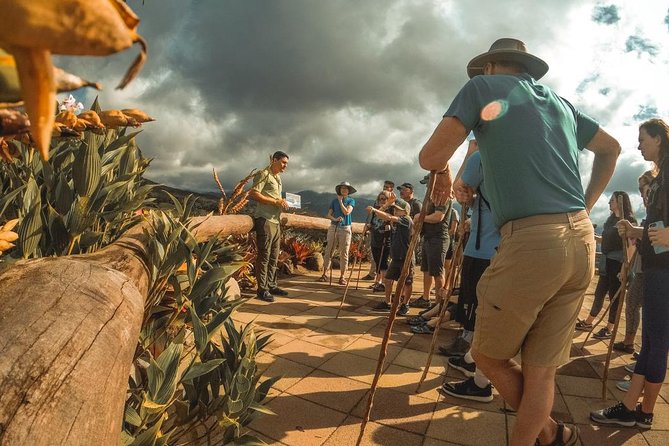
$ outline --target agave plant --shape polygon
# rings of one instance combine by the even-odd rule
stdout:
[[[195,202],[188,196],[182,205],[174,198],[174,212],[151,212],[150,247],[151,285],[145,308],[145,316],[129,387],[130,395],[126,403],[123,444],[132,445],[154,443],[168,444],[214,436],[227,443],[234,440],[238,444],[262,444],[243,429],[258,413],[270,413],[261,403],[275,380],[271,379],[261,382],[254,356],[269,342],[269,336],[256,337],[251,326],[236,328],[229,317],[245,300],[230,300],[227,296],[225,285],[229,278],[245,264],[238,252],[238,246],[229,242],[213,239],[205,243],[197,243],[191,232],[195,226],[190,224],[188,217]]]

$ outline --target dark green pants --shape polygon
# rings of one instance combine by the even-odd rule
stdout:
[[[280,251],[280,224],[271,222],[263,217],[254,218],[254,229],[256,233],[257,241],[257,252],[255,268],[258,292],[267,291],[273,288],[277,287],[277,264]]]

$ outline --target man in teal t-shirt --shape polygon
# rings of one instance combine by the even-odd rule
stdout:
[[[563,427],[551,418],[556,368],[568,360],[574,324],[593,273],[595,247],[592,225],[587,215],[611,178],[620,149],[619,144],[592,120],[546,86],[537,82],[548,70],[548,64],[526,51],[525,44],[517,39],[503,38],[494,42],[489,51],[472,59],[467,68],[470,80],[459,92],[420,154],[420,166],[437,173],[432,198],[435,203],[445,203],[452,194],[448,161],[472,130],[478,142],[488,200],[501,237],[498,252],[477,285],[478,308],[472,351],[476,363],[490,379],[503,397],[517,412],[517,419],[509,445],[550,444],[561,434],[560,443],[573,444],[578,438],[578,429],[572,425]],[[589,187],[583,192],[578,169],[578,153],[584,147],[595,153]],[[512,360],[519,352],[522,358],[522,368]]]

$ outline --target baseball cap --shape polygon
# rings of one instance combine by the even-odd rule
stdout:
[[[414,188],[413,185],[410,183],[406,182],[397,187],[397,189],[400,190],[403,188],[408,188],[412,190],[413,192]]]
[[[411,208],[409,204],[409,203],[404,200],[400,199],[396,199],[396,200],[393,205],[396,209],[402,210],[406,212],[408,214],[410,214]]]

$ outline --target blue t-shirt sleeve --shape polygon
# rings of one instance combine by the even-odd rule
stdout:
[[[467,162],[463,171],[461,175],[461,180],[466,184],[474,189],[478,188],[482,181],[482,173],[480,157],[480,152],[476,151],[468,158]]]
[[[481,89],[483,85],[478,76],[472,79],[465,84],[456,96],[443,117],[457,117],[462,123],[468,133],[479,125],[480,121],[480,107]]]
[[[332,210],[334,214],[338,208],[338,201],[339,200],[336,199],[332,200],[330,205],[329,208],[331,210]]]
[[[353,198],[349,197],[347,197],[343,202],[346,207],[351,206],[355,207],[355,201]]]

